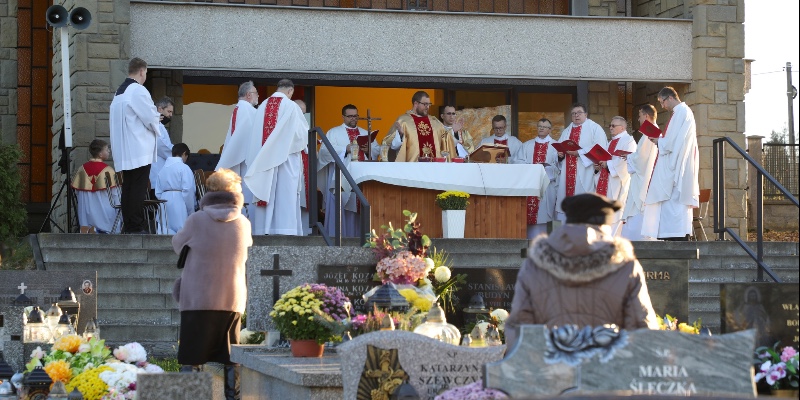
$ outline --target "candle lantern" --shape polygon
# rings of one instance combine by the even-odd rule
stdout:
[[[80,308],[80,304],[77,300],[75,294],[71,289],[71,287],[68,287],[61,291],[57,304],[63,312],[69,313],[70,317],[70,321],[74,329],[77,330],[78,328],[77,322],[78,322]]]
[[[490,313],[490,310],[486,308],[483,297],[479,292],[471,297],[467,307],[462,310],[464,317],[464,321],[466,325],[479,322],[479,316],[483,315],[487,320]]]
[[[63,313],[61,308],[56,303],[52,303],[51,307],[49,308],[45,314],[45,323],[49,326],[51,330],[55,329],[55,328],[59,321]]]
[[[376,307],[386,312],[395,311],[399,311],[403,312],[408,310],[409,306],[408,301],[399,292],[393,283],[389,282],[378,288],[370,297],[366,299],[366,309],[370,310]]]
[[[53,338],[56,339],[60,338],[62,336],[76,333],[72,324],[71,325],[70,316],[68,312],[64,312],[61,316],[56,326],[53,330]]]
[[[96,337],[99,339],[98,329],[94,319],[92,320],[91,320],[87,323],[83,333],[83,336],[87,341],[94,337]]]
[[[44,321],[41,311],[38,306],[33,306],[33,310],[29,313],[27,323],[24,330],[24,342],[41,342],[46,343],[51,341],[52,337],[51,331],[48,325]]]
[[[414,333],[421,334],[443,342],[455,345],[459,345],[461,337],[459,330],[454,325],[447,323],[444,311],[437,302],[431,308],[426,317],[426,321],[414,329]]]
[[[51,379],[41,366],[36,366],[23,380],[22,388],[19,394],[20,400],[35,400],[46,399],[50,390],[50,386],[53,382]]]

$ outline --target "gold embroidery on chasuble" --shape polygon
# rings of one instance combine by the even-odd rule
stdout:
[[[437,157],[437,147],[435,141],[437,139],[433,134],[433,129],[429,117],[425,116],[421,116],[411,115],[416,129],[420,155],[426,157]]]

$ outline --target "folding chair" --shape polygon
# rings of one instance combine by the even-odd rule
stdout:
[[[121,188],[118,180],[112,180],[111,174],[109,172],[105,172],[105,178],[106,190],[109,202],[111,206],[116,212],[115,219],[110,233],[122,233],[122,219],[120,198],[121,192]],[[119,222],[119,230],[117,230],[117,225]]]
[[[706,234],[704,229],[703,222],[707,217],[708,210],[711,193],[711,189],[701,189],[699,197],[699,208],[695,212],[693,217],[694,235],[694,239],[697,240],[696,230],[699,228],[704,238],[704,241],[708,241]],[[696,222],[697,226],[694,226]]]
[[[145,216],[147,221],[148,231],[155,234],[168,234],[169,230],[166,207],[167,200],[151,199],[150,194],[150,185],[148,184],[147,194],[144,203],[144,208]],[[152,216],[152,224],[151,221],[151,214]]]

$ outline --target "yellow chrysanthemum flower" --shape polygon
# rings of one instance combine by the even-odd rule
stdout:
[[[85,400],[98,400],[107,393],[108,387],[99,377],[99,373],[106,371],[114,371],[111,367],[105,365],[95,368],[89,369],[75,376],[66,386],[67,392],[70,392],[76,388],[81,392]]]
[[[398,292],[410,303],[412,303],[419,297],[417,293],[414,289],[402,289]]]
[[[64,335],[57,339],[53,345],[53,349],[65,351],[73,354],[77,352],[80,346],[84,341],[80,336],[73,334],[68,335]]]
[[[69,383],[69,382],[72,377],[72,372],[70,368],[70,364],[63,360],[57,360],[49,363],[44,366],[44,370],[53,381],[53,382],[60,381],[65,384]]]
[[[699,334],[698,330],[693,326],[686,323],[679,323],[678,326],[678,330],[683,333],[694,334]]]
[[[412,303],[413,307],[418,308],[421,312],[425,312],[429,311],[432,305],[432,302],[426,298],[422,297],[417,297]]]

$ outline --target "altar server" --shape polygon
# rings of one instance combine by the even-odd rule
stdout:
[[[174,234],[179,231],[190,214],[194,211],[195,197],[195,184],[193,174],[189,166],[185,164],[190,154],[189,147],[183,143],[173,145],[172,152],[172,157],[168,158],[157,177],[155,190],[157,198],[168,201],[165,206],[167,215],[168,227],[159,226],[158,234]]]
[[[680,101],[676,91],[671,87],[665,87],[658,94],[659,101],[663,108],[673,112],[661,139],[652,139],[658,147],[658,153],[645,202],[644,217],[642,235],[668,240],[687,240],[692,231],[692,209],[699,207],[698,160],[698,151],[695,120],[692,110],[684,103]]]
[[[111,205],[108,195],[106,181],[106,172],[111,179],[110,184],[112,188],[117,186],[115,170],[103,162],[110,157],[110,150],[108,142],[100,139],[94,139],[89,146],[90,158],[76,172],[71,183],[77,198],[77,213],[81,232],[89,232],[93,228],[100,233],[119,233],[113,232],[116,215],[116,211]]]
[[[253,216],[254,234],[304,235],[300,206],[300,197],[303,173],[302,151],[307,148],[307,139],[308,125],[300,107],[290,99],[295,90],[292,80],[284,79],[278,82],[278,90],[258,107],[253,126],[254,130],[253,135],[261,137],[262,147],[248,164],[248,169],[244,179],[253,194],[253,200],[257,206]]]

